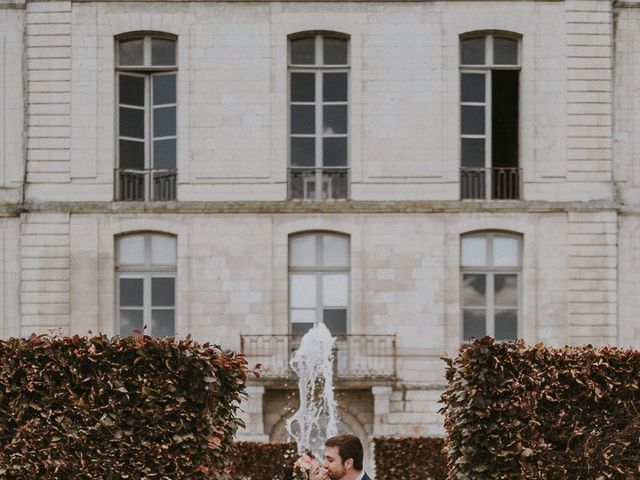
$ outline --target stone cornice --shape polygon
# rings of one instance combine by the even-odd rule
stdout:
[[[0,2],[0,10],[25,10],[26,8],[26,3],[24,2]]]
[[[71,0],[72,3],[457,3],[461,2],[472,3],[486,3],[490,2],[513,3],[562,3],[566,0]],[[51,2],[60,0],[26,0],[30,3],[37,2]]]
[[[114,214],[304,214],[422,214],[473,213],[554,213],[616,211],[630,215],[640,214],[640,206],[635,207],[623,206],[613,202],[599,201],[577,202],[509,201],[482,202],[470,201],[365,201],[321,202],[286,201],[239,201],[217,202],[31,202],[22,204],[10,203],[0,204],[0,217],[17,217],[24,213]]]
[[[613,3],[613,7],[616,9],[639,8],[640,8],[640,0],[624,0],[618,1],[614,0]]]

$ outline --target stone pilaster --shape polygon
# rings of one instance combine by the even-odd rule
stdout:
[[[242,403],[241,408],[241,417],[244,421],[246,425],[245,429],[239,431],[237,435],[237,440],[242,441],[270,441],[264,430],[263,407],[263,399],[266,387],[258,385],[251,385],[246,387],[247,397]]]

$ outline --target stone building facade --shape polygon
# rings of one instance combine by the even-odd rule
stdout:
[[[452,355],[467,338],[483,334],[555,345],[588,343],[640,347],[640,168],[635,157],[640,155],[640,1],[574,0],[366,2],[176,1],[50,1],[0,0],[0,145],[3,151],[0,172],[0,332],[6,337],[42,332],[127,334],[146,323],[151,334],[186,334],[241,350],[264,365],[265,375],[248,388],[246,440],[283,439],[285,417],[296,401],[286,362],[300,335],[315,322],[324,322],[337,334],[336,375],[343,428],[367,439],[380,435],[434,436],[444,433],[437,403],[444,384],[442,355]]]

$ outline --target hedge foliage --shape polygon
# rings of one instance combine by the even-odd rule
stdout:
[[[234,453],[230,458],[228,469],[232,480],[290,480],[292,476],[293,463],[297,458],[297,451],[296,444],[292,442],[288,443],[236,442]]]
[[[0,477],[8,480],[37,479],[189,479],[222,478],[221,470],[233,446],[233,437],[242,422],[235,416],[244,391],[248,371],[245,359],[216,345],[199,344],[191,340],[155,339],[145,336],[110,339],[104,336],[52,338],[45,336],[33,336],[28,339],[12,339],[0,342]]]
[[[374,450],[376,470],[376,480],[445,480],[447,476],[447,459],[443,452],[444,438],[399,438],[377,437],[374,441]]]
[[[609,347],[597,349],[590,346],[555,349],[542,346],[526,346],[523,342],[499,343],[487,337],[462,348],[457,359],[446,359],[448,387],[443,395],[445,422],[447,432],[449,479],[554,479],[558,478],[599,480],[640,478],[640,352]]]

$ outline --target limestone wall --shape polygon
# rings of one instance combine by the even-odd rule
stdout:
[[[35,200],[110,201],[113,197],[115,87],[114,36],[131,31],[164,31],[178,36],[178,199],[183,200],[281,200],[286,198],[287,136],[287,35],[300,31],[326,29],[350,35],[350,108],[349,149],[353,200],[457,200],[459,196],[459,35],[476,30],[502,30],[522,34],[520,159],[524,177],[524,197],[530,200],[554,201],[611,199],[611,14],[608,0],[572,0],[565,2],[483,2],[473,9],[463,2],[403,3],[402,8],[382,3],[153,3],[31,2],[27,9],[29,88],[29,194]]]

